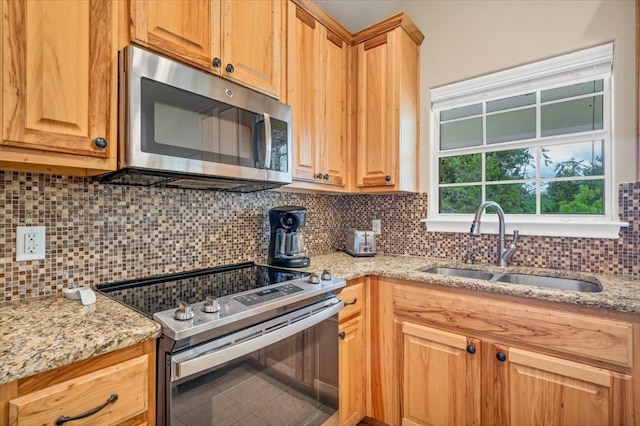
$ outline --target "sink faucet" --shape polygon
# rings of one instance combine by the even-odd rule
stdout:
[[[497,264],[502,267],[507,267],[510,259],[517,249],[516,244],[519,235],[519,231],[515,229],[513,239],[508,249],[505,249],[505,224],[504,213],[499,204],[493,201],[486,201],[477,208],[470,230],[470,234],[473,236],[480,236],[480,220],[486,208],[493,207],[498,215],[499,225],[499,243]]]

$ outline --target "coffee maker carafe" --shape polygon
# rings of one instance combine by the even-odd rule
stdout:
[[[303,232],[299,229],[305,225],[306,221],[306,208],[295,206],[283,206],[274,208],[269,211],[270,231],[270,240],[268,258],[268,262],[270,265],[295,268],[308,266],[310,261],[306,254],[306,249]]]

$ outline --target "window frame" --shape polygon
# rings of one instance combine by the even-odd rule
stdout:
[[[617,220],[617,188],[614,182],[613,169],[612,77],[613,43],[599,46],[437,88],[431,89],[431,118],[429,191],[432,195],[428,204],[428,218],[423,219],[428,231],[443,232],[468,232],[473,218],[473,214],[439,213],[439,160],[443,151],[455,155],[501,151],[532,146],[532,141],[545,146],[604,139],[604,215],[582,215],[540,214],[538,205],[536,214],[506,214],[507,233],[517,229],[524,235],[605,238],[619,238],[620,228],[629,224]],[[536,136],[540,134],[541,106],[539,91],[590,81],[603,78],[603,129],[590,131],[491,144],[486,144],[486,102],[536,92]],[[440,150],[440,112],[482,102],[483,144],[475,147]],[[482,232],[497,233],[498,227],[496,215],[484,215]],[[535,179],[538,201],[540,196],[540,179],[538,175]],[[484,200],[487,183],[483,172],[482,187]]]

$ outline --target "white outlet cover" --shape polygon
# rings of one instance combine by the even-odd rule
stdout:
[[[16,261],[35,260],[45,259],[46,235],[46,226],[18,226],[16,234]],[[25,250],[26,244],[26,235],[32,233],[36,235],[36,250],[32,253],[27,253]]]
[[[381,219],[372,219],[372,230],[373,230],[375,235],[380,235],[381,233]]]

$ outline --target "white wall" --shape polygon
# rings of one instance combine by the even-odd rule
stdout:
[[[420,167],[422,191],[428,190],[430,119],[429,89],[436,87],[609,42],[614,41],[613,102],[613,139],[615,179],[618,183],[635,181],[635,118],[635,2],[631,0],[571,0],[539,1],[504,0],[496,1],[401,0],[398,9],[406,11],[426,37],[421,48],[421,161],[424,166]]]

